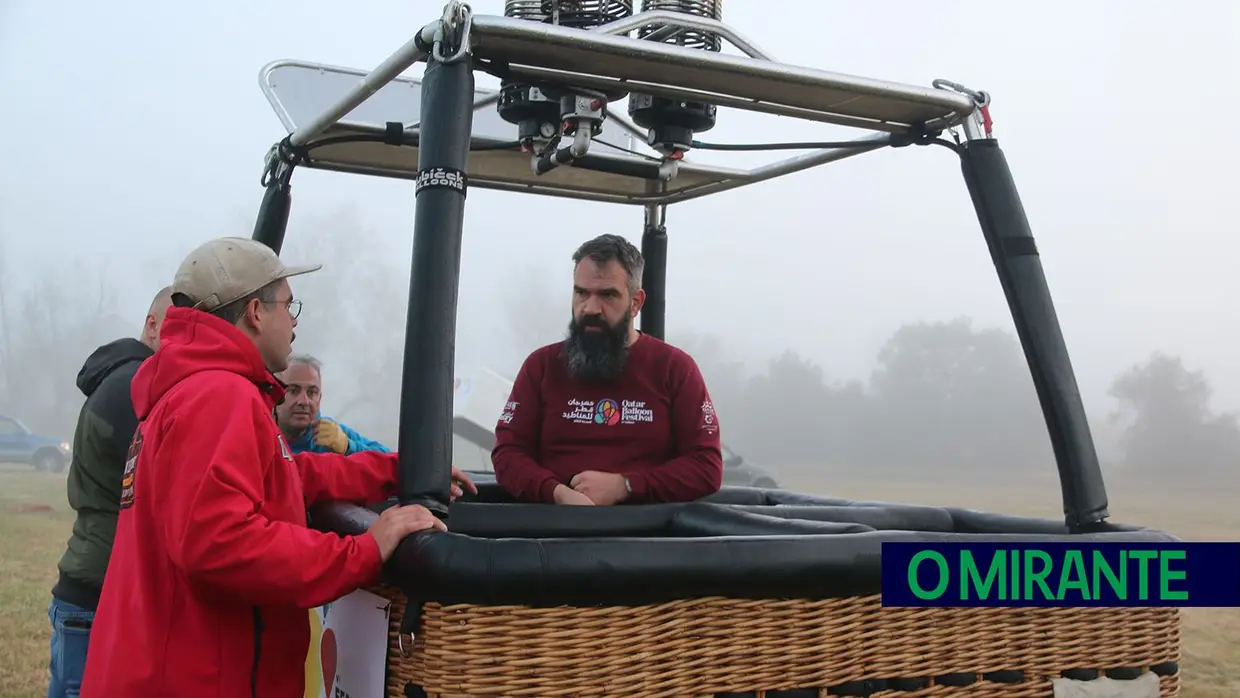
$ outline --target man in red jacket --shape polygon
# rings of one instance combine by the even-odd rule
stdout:
[[[574,255],[573,312],[567,339],[535,350],[523,363],[497,427],[492,459],[497,482],[512,495],[522,501],[580,505],[691,501],[718,491],[722,481],[722,459],[719,426],[711,399],[696,363],[687,353],[635,329],[634,320],[646,298],[640,286],[644,264],[640,251],[619,235],[603,235],[582,245]]]
[[[408,533],[445,527],[425,507],[388,508],[365,535],[345,537],[307,529],[307,505],[321,500],[381,501],[395,488],[395,456],[368,452],[354,455],[291,453],[272,414],[284,391],[272,374],[286,368],[301,303],[293,298],[287,279],[320,267],[286,267],[266,245],[242,238],[222,238],[197,247],[182,263],[171,286],[173,308],[167,311],[157,352],[140,366],[131,385],[138,425],[124,471],[115,543],[94,626],[81,694],[86,698],[302,697],[309,636],[308,609],[334,600],[378,578],[383,563]],[[453,477],[473,489],[467,478],[454,469]]]

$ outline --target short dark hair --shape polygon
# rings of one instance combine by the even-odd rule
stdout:
[[[641,288],[644,266],[644,259],[639,249],[622,236],[611,234],[603,234],[582,244],[572,256],[575,266],[587,257],[600,266],[614,260],[622,266],[629,276],[628,290],[631,295]]]
[[[244,311],[251,301],[256,300],[265,303],[270,303],[277,300],[277,290],[280,282],[277,280],[261,288],[257,291],[209,312],[231,324],[237,324],[241,318]],[[195,302],[183,293],[173,293],[171,299],[174,307],[193,307]]]

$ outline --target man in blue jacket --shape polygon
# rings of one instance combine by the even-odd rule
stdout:
[[[322,393],[322,363],[314,357],[303,354],[290,356],[288,368],[277,376],[286,387],[286,394],[283,402],[276,409],[277,420],[291,450],[295,453],[307,451],[320,453],[331,452],[348,455],[363,451],[391,452],[382,444],[364,437],[344,424],[321,415],[320,408]]]
[[[381,443],[366,438],[347,426],[321,415],[320,407],[322,395],[322,362],[307,354],[295,354],[289,357],[288,368],[276,376],[286,387],[285,399],[276,408],[277,422],[293,452],[333,452],[346,455],[368,450],[386,453],[390,450]],[[312,632],[311,644],[306,659],[305,670],[308,677],[321,676],[320,649],[321,634],[332,603],[308,610]]]

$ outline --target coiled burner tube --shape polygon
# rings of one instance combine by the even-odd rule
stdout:
[[[509,17],[541,22],[579,29],[588,29],[631,16],[633,11],[633,0],[506,0],[504,15]]]
[[[667,11],[721,20],[723,0],[643,0],[642,12],[659,11]],[[719,52],[721,48],[721,38],[714,32],[691,29],[681,29],[672,36],[660,41],[690,48]],[[643,39],[660,30],[652,26],[646,26],[639,30],[638,37]]]

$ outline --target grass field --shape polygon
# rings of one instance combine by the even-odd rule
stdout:
[[[49,630],[46,609],[58,559],[71,526],[72,514],[65,501],[64,477],[12,470],[0,472],[0,698],[35,698],[45,695]],[[1240,488],[1201,483],[1134,483],[1113,476],[1108,484],[1113,520],[1143,524],[1170,532],[1186,540],[1240,540]],[[914,485],[838,480],[827,486],[818,478],[793,476],[787,484],[789,488],[853,498],[963,506],[1007,513],[1059,518],[1058,490],[1053,481],[1032,479],[1018,484],[987,483]],[[1212,610],[1185,609],[1184,617],[1183,698],[1235,698],[1240,695],[1240,609]]]

